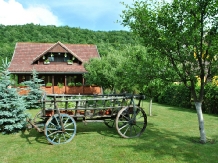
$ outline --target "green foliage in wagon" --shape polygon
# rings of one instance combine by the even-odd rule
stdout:
[[[59,100],[63,100],[63,102],[57,102],[57,106],[60,110],[61,107],[61,109],[65,108],[66,102],[65,100],[67,99],[63,98],[61,99],[56,99]],[[76,102],[67,102],[67,108],[75,108],[76,104]]]
[[[73,108],[77,105],[76,104],[75,102],[68,102],[68,108]]]
[[[18,93],[16,88],[11,88],[12,83],[10,79],[10,73],[7,69],[9,64],[7,63],[7,59],[4,61],[3,59],[2,62],[3,64],[0,70],[1,75],[0,78],[0,131],[4,134],[14,133],[17,132],[25,127],[27,114],[25,112],[26,109],[24,100],[23,99]]]

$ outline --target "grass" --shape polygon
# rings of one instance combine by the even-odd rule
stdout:
[[[124,139],[119,136],[115,128],[111,129],[101,123],[89,123],[85,126],[82,122],[77,123],[77,134],[71,142],[63,145],[49,145],[44,135],[39,133],[34,130],[22,132],[12,135],[0,135],[0,159],[2,163],[56,163],[54,162],[63,163],[126,163],[130,162],[139,163],[181,163],[185,162],[192,163],[215,163],[218,159],[218,137],[217,116],[204,114],[205,126],[206,133],[208,140],[208,144],[199,144],[199,136],[198,123],[196,112],[183,108],[178,108],[169,106],[165,106],[157,104],[153,104],[152,116],[148,116],[148,125],[145,131],[141,137],[133,139]],[[144,101],[143,106],[148,114],[148,103]],[[32,115],[36,114],[39,110],[31,110]]]

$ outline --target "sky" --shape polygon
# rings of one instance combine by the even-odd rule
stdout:
[[[95,31],[105,31],[120,30],[124,30],[128,31],[129,29],[117,23],[117,20],[122,20],[120,16],[125,8],[125,6],[119,2],[125,1],[124,2],[129,5],[133,4],[133,0],[0,0],[0,24],[7,25],[21,25],[30,23],[44,25],[66,26],[73,27],[79,27],[83,29],[87,29]]]

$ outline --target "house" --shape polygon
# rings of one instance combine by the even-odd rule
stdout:
[[[96,86],[87,86],[83,77],[83,74],[87,72],[84,67],[84,63],[88,62],[90,58],[100,58],[96,45],[82,44],[64,44],[60,42],[54,43],[36,43],[24,42],[20,42],[16,44],[13,56],[9,67],[9,71],[16,76],[17,84],[27,80],[31,79],[32,70],[36,70],[38,74],[38,77],[44,80],[45,87],[43,88],[47,93],[62,94],[97,94],[101,93],[101,88]],[[46,88],[49,84],[50,82],[50,87]],[[76,88],[75,85],[79,85]]]

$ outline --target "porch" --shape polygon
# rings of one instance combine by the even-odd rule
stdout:
[[[100,94],[103,92],[102,91],[101,87],[97,86],[92,86],[86,85],[85,80],[83,77],[83,74],[69,74],[65,75],[61,74],[40,74],[39,73],[38,78],[42,80],[43,87],[42,85],[41,89],[43,90],[48,94],[93,94]],[[29,74],[18,74],[17,77],[17,83],[19,83],[18,85],[24,81],[31,80],[32,76]],[[23,94],[25,94],[25,89],[21,89],[20,93]]]
[[[53,86],[49,87],[42,87],[40,88],[46,92],[46,94],[79,94],[83,95],[88,94],[101,94],[101,87],[95,86],[65,86],[61,87],[57,86]]]

